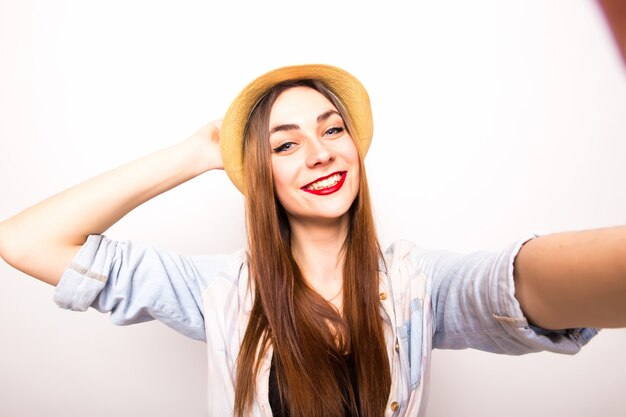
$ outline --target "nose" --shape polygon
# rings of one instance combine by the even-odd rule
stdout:
[[[308,167],[313,168],[313,167],[322,166],[334,161],[335,157],[335,153],[322,140],[318,138],[313,138],[307,141],[307,157],[306,162]]]

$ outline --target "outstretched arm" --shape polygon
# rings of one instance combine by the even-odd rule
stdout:
[[[9,264],[25,273],[50,284],[55,285],[88,235],[102,233],[132,210],[148,200],[189,180],[208,170],[223,168],[219,146],[219,121],[207,124],[187,139],[173,146],[158,151],[91,179],[47,199],[0,223],[0,256]]]
[[[626,226],[620,227],[553,234],[533,239],[524,245],[516,258],[515,267],[516,297],[529,321],[538,326],[549,329],[561,329],[583,327],[598,327],[603,328],[626,327]]]
[[[515,261],[516,297],[528,319],[534,324],[549,329],[558,329],[582,327],[626,327],[626,227],[611,228],[554,234],[531,240],[523,246]],[[621,0],[596,0],[605,17],[624,63],[626,64],[626,4]]]

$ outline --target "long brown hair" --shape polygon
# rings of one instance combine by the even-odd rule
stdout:
[[[320,82],[313,79],[278,84],[258,103],[248,121],[244,151],[246,195],[246,215],[249,248],[248,263],[255,294],[253,307],[237,361],[235,397],[235,416],[242,417],[250,410],[254,397],[258,372],[268,345],[272,345],[281,401],[292,417],[344,416],[346,409],[363,417],[378,417],[383,416],[390,389],[391,379],[379,302],[379,262],[381,253],[375,229],[362,155],[359,151],[360,182],[358,194],[349,211],[349,229],[344,243],[343,318],[336,308],[308,285],[292,254],[290,244],[290,229],[286,213],[275,195],[272,174],[268,127],[270,110],[277,97],[286,89],[296,86],[305,86],[315,89],[330,100],[342,116],[348,132],[354,134],[353,124],[341,102]],[[342,358],[346,352],[352,353],[355,364],[358,396],[352,391],[349,372]],[[348,388],[347,403],[342,399],[340,383]]]

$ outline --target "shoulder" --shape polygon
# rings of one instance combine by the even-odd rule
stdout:
[[[395,298],[423,298],[425,294],[427,278],[423,268],[420,264],[420,258],[428,251],[413,242],[406,240],[397,240],[390,245],[384,253],[381,271],[386,277],[389,287],[396,290],[391,292]]]
[[[430,251],[415,243],[407,240],[397,240],[387,247],[383,255],[384,267],[386,269],[403,268],[412,267],[412,269],[420,269],[419,265],[424,257],[427,257]]]
[[[200,273],[208,275],[212,275],[219,274],[225,276],[231,276],[234,278],[238,273],[241,268],[246,262],[246,251],[242,248],[229,254],[193,255],[190,258]]]
[[[386,260],[395,260],[402,259],[409,255],[410,253],[420,249],[420,247],[413,242],[406,240],[396,240],[388,246],[384,253]]]
[[[204,292],[211,290],[219,290],[221,288],[230,288],[238,285],[239,281],[242,277],[247,279],[247,254],[246,249],[242,248],[228,254],[194,255],[190,257],[197,272],[203,282]]]

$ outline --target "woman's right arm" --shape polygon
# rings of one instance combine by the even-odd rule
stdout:
[[[158,151],[93,178],[47,199],[0,223],[0,257],[16,269],[55,286],[78,250],[90,234],[101,234],[133,209],[154,197],[179,185],[209,170],[223,168],[219,143],[220,121],[215,121],[204,126],[187,139],[175,145]]]

